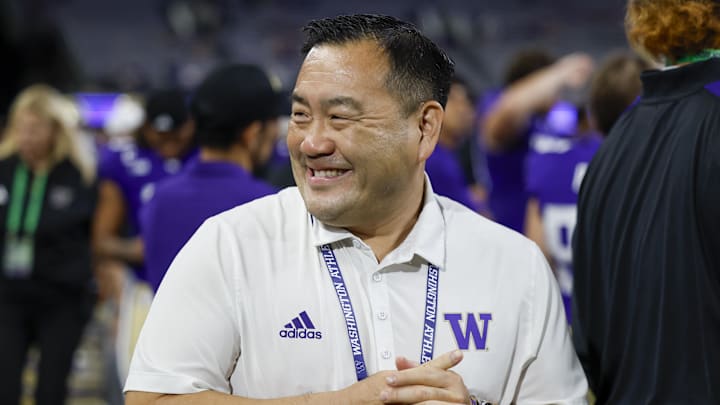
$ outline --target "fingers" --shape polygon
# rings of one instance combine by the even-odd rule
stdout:
[[[422,365],[424,367],[433,367],[441,369],[446,370],[456,365],[463,359],[463,355],[462,351],[458,350],[454,350],[445,353]]]
[[[388,385],[397,387],[409,385],[425,385],[435,387],[445,387],[452,383],[457,374],[446,371],[456,365],[462,360],[463,355],[460,349],[445,353],[430,361],[419,366],[411,367],[404,367],[410,364],[418,364],[404,358],[398,358],[396,362],[399,372],[393,373],[388,376],[386,380]]]
[[[422,365],[410,368],[404,368],[412,363],[409,359],[399,358],[396,361],[399,371],[387,375],[385,379],[389,387],[381,392],[380,400],[386,403],[418,403],[426,401],[442,401],[452,403],[465,403],[468,395],[462,378],[457,374],[449,369],[459,363],[463,357],[462,351],[456,350],[443,354]]]
[[[459,381],[459,376],[453,372],[435,368],[425,367],[416,367],[418,368],[409,369],[402,372],[392,374],[386,378],[387,385],[393,387],[399,387],[417,385],[442,388],[451,386]]]
[[[467,390],[461,377],[450,369],[459,363],[463,357],[461,350],[454,350],[443,354],[432,360],[421,365],[402,356],[396,359],[397,372],[392,372],[385,376],[386,388],[381,391],[380,400],[385,403],[426,403],[430,404],[437,403],[466,403],[468,396]]]
[[[434,387],[422,386],[406,386],[382,391],[380,395],[380,400],[384,403],[412,404],[425,403],[431,404],[436,403],[444,403],[461,404],[466,403],[468,396],[465,389],[452,390]]]
[[[400,371],[412,368],[420,366],[418,365],[420,364],[416,362],[401,356],[396,357],[396,367],[398,371]]]

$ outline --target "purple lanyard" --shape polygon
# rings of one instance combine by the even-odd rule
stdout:
[[[321,245],[321,252],[338,298],[340,307],[343,313],[353,356],[356,374],[358,381],[365,379],[368,375],[355,314],[345,282],[333,251],[329,244]],[[422,347],[420,359],[421,364],[431,360],[433,356],[438,296],[439,276],[439,267],[428,263],[428,269],[426,289],[424,325],[422,337]]]

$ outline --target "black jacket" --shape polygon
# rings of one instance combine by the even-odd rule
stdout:
[[[53,166],[48,176],[42,207],[37,229],[35,233],[34,263],[31,280],[40,281],[72,287],[84,288],[89,285],[92,279],[91,258],[91,223],[97,200],[97,184],[88,185],[84,183],[80,173],[67,159]],[[17,155],[0,161],[0,197],[3,193],[6,198],[0,198],[0,263],[3,263],[5,247],[8,210],[15,169],[19,162]],[[30,186],[26,191],[22,217],[24,221],[26,207]],[[0,270],[0,283],[9,283],[4,274]],[[33,178],[31,173],[29,185]]]
[[[643,95],[638,103],[622,116],[589,166],[579,197],[578,219],[574,237],[574,302],[573,337],[580,358],[599,404],[720,404],[720,59],[711,59],[670,70],[643,72]]]

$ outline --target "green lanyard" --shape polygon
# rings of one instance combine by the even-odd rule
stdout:
[[[715,57],[720,57],[720,49],[705,49],[700,53],[695,55],[691,55],[683,57],[677,60],[676,64],[691,63],[702,61]]]
[[[7,225],[7,230],[8,234],[16,236],[19,234],[23,207],[23,202],[27,187],[29,174],[27,168],[24,163],[20,162],[15,171],[11,194],[11,202],[8,210]],[[26,237],[33,235],[37,228],[41,211],[47,180],[47,173],[43,172],[36,175],[32,183],[29,200],[27,206],[23,231]]]

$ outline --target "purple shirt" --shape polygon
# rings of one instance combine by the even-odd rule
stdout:
[[[175,256],[200,225],[208,218],[239,205],[276,192],[274,188],[254,178],[238,165],[225,162],[206,162],[195,160],[189,164],[183,172],[160,183],[152,199],[143,207],[141,215],[143,240],[145,245],[145,262],[147,277],[153,289],[157,290],[164,275]]]
[[[491,184],[488,200],[488,204],[494,220],[501,224],[519,232],[523,231],[527,199],[524,186],[524,164],[528,149],[528,141],[531,130],[530,122],[528,128],[516,141],[513,145],[505,150],[496,152],[486,151],[487,168]],[[502,94],[502,90],[493,90],[486,94],[479,107],[478,116],[484,117],[499,100]]]
[[[572,251],[571,242],[576,220],[577,202],[579,188],[588,165],[601,143],[600,135],[590,134],[580,137],[571,137],[536,134],[531,141],[531,149],[526,161],[526,180],[528,196],[538,199],[546,245],[551,255],[565,305],[566,314],[570,320],[570,300],[572,293]]]
[[[197,155],[195,150],[181,159],[164,159],[148,148],[141,148],[130,142],[101,146],[99,153],[99,179],[113,181],[120,189],[125,200],[126,206],[128,229],[129,236],[134,236],[140,233],[139,224],[139,214],[141,206],[152,197],[157,182],[170,176],[179,173],[183,166]]]
[[[453,152],[438,144],[431,156],[427,159],[425,169],[431,181],[434,192],[440,195],[448,197],[460,203],[473,210],[477,210],[471,199],[467,181],[463,170],[457,157]]]

